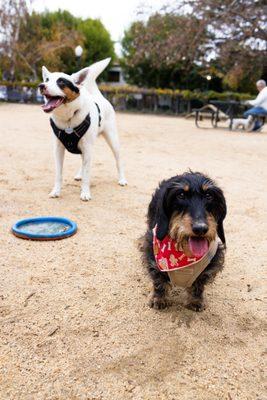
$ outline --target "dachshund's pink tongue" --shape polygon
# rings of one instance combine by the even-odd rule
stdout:
[[[208,244],[208,240],[204,238],[190,237],[188,242],[191,253],[196,257],[203,257],[208,251],[209,246]]]

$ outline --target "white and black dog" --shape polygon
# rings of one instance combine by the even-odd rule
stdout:
[[[97,136],[101,133],[104,137],[109,145],[115,157],[119,176],[119,183],[122,187],[127,184],[124,174],[122,163],[120,158],[119,141],[116,123],[115,112],[109,101],[103,97],[96,84],[96,79],[99,75],[106,67],[110,61],[109,58],[96,63],[91,66],[71,75],[59,72],[50,73],[46,67],[42,66],[43,82],[39,86],[41,94],[45,96],[46,102],[43,106],[43,110],[48,113],[53,113],[50,122],[53,131],[55,162],[56,167],[55,184],[50,194],[53,198],[60,196],[62,181],[62,172],[65,148],[72,153],[81,154],[82,158],[82,166],[74,179],[82,181],[81,190],[81,200],[86,201],[91,200],[90,185],[90,169],[92,154],[92,146]]]

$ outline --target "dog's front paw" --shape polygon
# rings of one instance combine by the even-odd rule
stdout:
[[[49,194],[49,197],[52,198],[56,198],[60,197],[60,189],[58,189],[54,188]]]
[[[124,178],[123,178],[119,180],[118,183],[120,186],[126,186],[127,184],[127,180]]]
[[[90,192],[86,191],[82,191],[80,197],[82,201],[87,201],[91,200],[91,197]]]
[[[196,302],[191,302],[186,305],[187,308],[191,310],[196,312],[200,312],[204,310],[205,310],[205,305],[203,301],[194,301]]]
[[[170,304],[166,297],[161,297],[153,295],[150,300],[149,303],[149,307],[152,308],[159,310],[167,308]]]

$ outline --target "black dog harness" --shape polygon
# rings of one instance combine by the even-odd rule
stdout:
[[[89,113],[82,122],[81,124],[74,128],[68,128],[65,130],[58,128],[52,118],[50,118],[50,123],[54,133],[68,151],[74,154],[81,154],[81,150],[77,147],[80,140],[88,130],[91,124],[90,114]],[[101,116],[100,109],[97,103],[95,103],[99,114],[98,119],[98,125],[100,128],[101,122]]]

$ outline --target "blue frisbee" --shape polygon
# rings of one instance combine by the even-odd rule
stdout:
[[[77,224],[69,219],[60,217],[39,217],[35,218],[24,219],[17,222],[12,226],[12,233],[16,236],[20,238],[34,240],[54,240],[63,239],[71,236],[75,234],[77,230]]]

